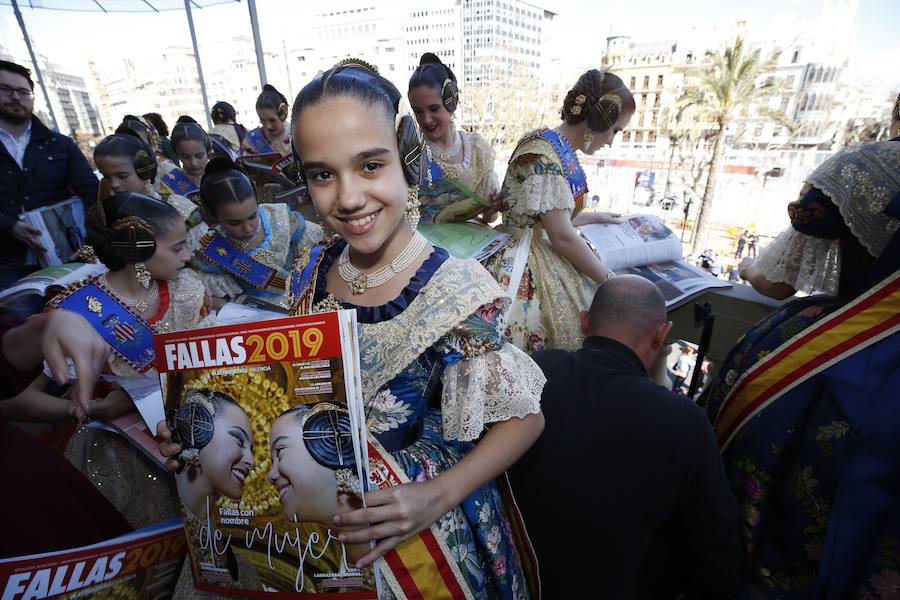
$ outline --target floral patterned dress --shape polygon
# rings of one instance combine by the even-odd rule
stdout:
[[[897,389],[900,342],[895,334],[838,362],[778,398],[745,423],[724,451],[723,460],[741,511],[743,537],[751,562],[751,573],[738,597],[783,599],[816,598],[900,599],[900,480]],[[796,335],[842,308],[846,302],[833,297],[815,296],[790,301],[749,331],[730,352],[709,395],[708,413],[715,423],[727,395],[746,372]]]
[[[536,364],[519,350],[503,341],[498,320],[509,299],[477,262],[451,259],[445,250],[436,247],[397,299],[379,307],[363,307],[341,302],[342,307],[356,309],[359,326],[364,394],[369,432],[390,455],[411,482],[431,479],[452,467],[470,451],[487,424],[539,412],[540,395],[545,379]],[[508,511],[496,482],[483,485],[435,524],[439,541],[475,599],[527,599],[528,591]],[[335,301],[326,291],[324,275],[340,256],[344,241],[326,249],[317,268],[314,302]],[[385,598],[395,597],[389,573]],[[370,473],[380,471],[378,460],[370,460]]]
[[[258,246],[247,252],[251,257],[264,264],[278,269],[282,275],[286,275],[299,249],[322,240],[323,231],[320,225],[306,221],[299,213],[290,210],[286,204],[259,204],[260,225],[264,230],[264,239]],[[195,256],[192,263],[210,294],[215,297],[235,298],[244,294],[251,297],[261,299],[269,303],[286,307],[286,295],[269,289],[261,290],[240,281],[218,267]],[[216,228],[220,235],[229,238],[220,228]],[[233,241],[234,245],[239,246],[239,242]]]
[[[533,230],[527,262],[507,318],[506,335],[516,346],[529,353],[547,348],[578,350],[582,342],[580,312],[588,308],[598,285],[582,274],[563,256],[553,249],[541,224],[540,215],[553,210],[567,210],[573,218],[581,209],[582,194],[575,198],[570,187],[562,160],[551,144],[537,135],[540,131],[528,134],[520,141],[511,158],[501,191],[503,198],[503,225],[497,228],[512,235],[513,239],[522,241],[525,229]],[[511,243],[490,258],[485,266],[503,286],[508,286],[513,275],[518,243]],[[574,151],[569,147],[570,155],[575,162]]]

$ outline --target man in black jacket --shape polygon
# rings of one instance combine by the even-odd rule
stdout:
[[[587,337],[580,351],[546,350],[533,355],[548,379],[541,398],[546,425],[538,441],[509,471],[512,487],[536,550],[545,598],[671,599],[676,597],[726,599],[736,590],[741,559],[738,512],[724,475],[719,449],[705,414],[688,399],[654,383],[647,375],[670,330],[662,294],[648,281],[635,275],[614,278],[600,286],[589,312],[582,314]]]
[[[18,279],[35,270],[37,265],[26,265],[26,248],[42,249],[37,237],[40,231],[18,218],[22,212],[53,204],[77,195],[83,200],[86,212],[92,208],[96,200],[99,182],[79,148],[70,138],[50,130],[33,114],[34,102],[34,85],[28,69],[11,62],[0,61],[0,231],[3,235],[3,242],[0,246],[0,290],[8,287]],[[29,312],[33,306],[23,310]]]

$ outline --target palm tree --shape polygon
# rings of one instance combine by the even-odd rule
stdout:
[[[786,125],[790,125],[786,116],[765,106],[765,101],[775,93],[781,90],[781,84],[768,75],[775,70],[775,58],[762,62],[758,53],[748,46],[742,37],[738,37],[722,50],[710,51],[704,64],[688,72],[686,88],[678,102],[680,112],[690,107],[695,116],[702,122],[708,123],[714,133],[712,153],[706,186],[702,197],[692,249],[693,255],[705,250],[708,242],[715,188],[725,150],[725,137],[729,124],[752,104],[756,115],[765,117]]]

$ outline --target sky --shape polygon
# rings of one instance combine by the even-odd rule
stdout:
[[[530,0],[535,4],[558,13],[553,25],[554,39],[548,40],[548,51],[579,63],[590,62],[595,55],[598,61],[609,32],[630,35],[634,41],[658,41],[682,37],[693,30],[729,25],[741,19],[762,30],[791,27],[799,19],[815,19],[824,0],[619,0]],[[184,10],[159,13],[82,13],[28,8],[29,0],[19,0],[23,16],[35,47],[53,61],[80,71],[86,61],[92,59],[101,64],[115,57],[158,51],[169,45],[191,45]],[[900,54],[900,12],[897,0],[859,0],[859,10],[855,25],[845,33],[854,40],[855,53],[854,68],[885,77],[884,82],[900,85],[900,69],[896,68]],[[309,35],[310,11],[325,4],[320,0],[256,0],[264,46],[280,50],[282,34],[291,46]],[[233,35],[250,34],[247,2],[224,2],[193,11],[202,57],[204,44],[226,39]],[[6,45],[21,44],[21,36],[8,0],[0,0],[0,32]],[[32,0],[34,5],[73,6],[60,0]],[[141,5],[135,0],[104,0],[109,5]],[[158,0],[177,6],[175,0]],[[222,0],[197,0],[202,4]]]

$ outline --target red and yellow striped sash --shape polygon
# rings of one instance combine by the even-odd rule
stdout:
[[[846,306],[808,327],[780,346],[740,377],[723,402],[714,427],[723,451],[748,421],[781,396],[810,378],[851,355],[900,330],[900,270]]]
[[[413,600],[471,600],[473,595],[441,537],[437,524],[429,527],[385,554],[381,572],[397,599]],[[370,473],[370,480],[382,489],[410,481],[402,469],[377,441],[370,439],[368,446]]]

